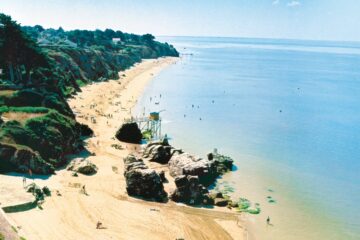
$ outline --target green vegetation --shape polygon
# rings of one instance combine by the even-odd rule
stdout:
[[[233,186],[228,182],[226,181],[222,181],[224,182],[217,183],[215,189],[217,191],[223,193],[221,194],[227,195],[233,193],[235,190]]]
[[[15,228],[17,227],[11,226],[12,230],[17,233],[19,231]]]
[[[151,140],[152,138],[152,131],[150,130],[145,130],[147,131],[143,131],[142,134],[142,138],[147,140]]]
[[[2,24],[0,30],[0,53],[1,51],[0,64],[1,68],[5,69],[11,83],[23,84],[25,85],[31,82],[31,78],[32,74],[36,69],[49,67],[49,62],[47,57],[32,38],[28,34],[24,33],[19,25],[8,16],[0,13],[0,23]]]
[[[3,124],[0,129],[0,143],[6,144],[1,147],[7,150],[0,153],[2,160],[0,166],[8,168],[14,165],[22,165],[22,163],[30,161],[30,159],[36,160],[39,165],[45,164],[49,167],[45,170],[41,166],[35,167],[34,165],[32,171],[40,173],[48,173],[52,172],[54,168],[63,164],[65,154],[73,152],[77,149],[80,144],[80,125],[76,123],[74,119],[65,116],[59,113],[55,110],[51,110],[42,108],[28,108],[24,111],[37,111],[48,112],[44,115],[28,119],[27,119],[23,125],[16,121],[9,121]],[[22,151],[23,155],[21,159],[18,153],[22,149],[18,146],[25,146],[29,149]],[[13,147],[9,147],[8,143],[13,144]],[[12,108],[12,110],[18,111],[20,109]],[[9,109],[3,108],[4,111]]]
[[[240,198],[238,202],[238,211],[243,212],[249,213],[252,214],[259,214],[261,212],[260,205],[261,204],[255,203],[254,207],[250,206],[252,205],[250,201],[249,200],[244,198]]]
[[[244,198],[240,198],[238,204],[239,207],[238,207],[240,211],[245,210],[247,210],[250,206],[251,204],[249,200]]]
[[[0,240],[5,240],[5,236],[0,232]]]
[[[15,112],[32,113],[48,113],[50,109],[43,107],[15,107],[1,106],[0,109],[0,113]]]
[[[175,48],[169,44],[157,42],[152,34],[137,35],[109,29],[92,31],[82,30],[65,31],[61,28],[57,29],[45,29],[41,26],[37,25],[33,27],[27,26],[22,27],[8,16],[0,13],[0,69],[2,69],[0,77],[0,172],[13,170],[26,172],[30,169],[35,173],[45,174],[52,173],[56,167],[63,165],[65,155],[82,149],[81,137],[91,135],[92,131],[89,127],[77,123],[73,113],[65,99],[78,91],[81,87],[94,81],[100,81],[119,78],[118,72],[129,67],[145,58],[155,58],[165,56],[180,56]]]
[[[271,197],[273,196],[267,196],[268,203],[276,203],[276,200]]]
[[[255,203],[255,206],[252,208],[248,208],[245,212],[252,214],[259,214],[261,212],[260,205],[261,204]]]

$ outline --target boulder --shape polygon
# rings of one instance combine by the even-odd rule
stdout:
[[[126,142],[129,143],[133,143],[137,144],[141,142],[142,138],[142,134],[137,124],[138,123],[124,123],[116,133],[115,137],[120,141]]]
[[[163,182],[167,182],[166,175],[165,177],[165,173],[163,170],[158,173],[162,181]]]
[[[214,201],[214,205],[218,206],[223,207],[227,206],[229,202],[229,200],[222,198],[215,198]]]
[[[206,154],[209,161],[213,161],[217,171],[219,175],[223,174],[228,171],[232,169],[233,163],[233,159],[230,158],[230,157],[217,153],[217,151],[215,151],[211,153]]]
[[[79,158],[72,160],[68,167],[67,166],[67,170],[72,171],[86,175],[92,175],[96,173],[98,169],[96,165],[91,162],[90,161],[83,158]]]
[[[199,183],[199,179],[197,176],[193,176],[189,175],[188,176],[182,175],[175,177],[175,184],[177,188],[172,193],[170,197],[173,201],[177,202],[181,202],[193,205],[198,204],[207,204],[211,203],[208,196],[208,191],[203,185]]]
[[[168,163],[171,157],[171,151],[172,147],[168,145],[163,145],[163,143],[161,142],[158,142],[154,143],[148,144],[144,151],[143,156],[145,158],[149,158],[149,161],[152,161],[164,164]]]
[[[153,199],[161,202],[167,200],[167,194],[164,190],[162,176],[154,170],[148,168],[145,164],[142,159],[138,159],[132,155],[128,155],[124,160],[125,169],[124,170],[124,174],[126,181],[126,188],[129,195],[134,196],[142,197],[148,199]]]
[[[221,192],[213,191],[209,193],[209,195],[212,199],[219,198],[224,198],[222,193]]]
[[[194,156],[187,153],[183,153],[181,154],[177,154],[171,157],[169,163],[170,175],[174,177],[182,175],[187,175],[198,176],[201,183],[207,185],[215,179],[217,175],[215,167],[214,162],[206,159],[198,158]]]
[[[149,161],[153,161],[161,164],[165,164],[169,162],[170,158],[175,154],[179,154],[183,153],[181,149],[176,149],[169,145],[168,141],[162,140],[164,141],[158,142],[154,142],[147,145],[143,153],[143,157],[147,159],[149,159]]]

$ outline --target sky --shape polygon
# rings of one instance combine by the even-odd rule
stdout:
[[[115,30],[140,34],[149,33],[158,36],[211,36],[234,37],[276,38],[295,39],[328,40],[360,41],[360,0],[0,0],[0,12],[10,15],[15,20],[23,25],[40,25],[55,28],[62,27],[66,30],[77,29],[87,29],[91,30],[111,28]]]

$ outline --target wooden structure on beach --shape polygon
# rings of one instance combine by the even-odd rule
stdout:
[[[126,118],[125,123],[131,123],[136,122],[140,129],[142,133],[150,133],[151,135],[151,140],[157,140],[161,139],[161,123],[160,112],[151,112],[148,117],[139,117],[127,119]]]

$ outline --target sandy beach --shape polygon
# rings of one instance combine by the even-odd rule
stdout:
[[[230,210],[208,209],[203,209],[179,205],[172,202],[164,203],[150,202],[130,197],[126,193],[123,171],[123,158],[130,152],[135,152],[139,147],[122,143],[114,138],[115,133],[125,119],[131,117],[131,111],[148,82],[162,70],[172,64],[176,64],[178,58],[162,58],[153,60],[145,60],[130,69],[120,73],[120,79],[87,85],[73,98],[68,101],[76,116],[78,121],[88,125],[93,129],[95,136],[86,140],[86,148],[91,155],[82,154],[98,166],[98,173],[92,176],[80,175],[74,178],[71,172],[64,169],[58,170],[54,176],[34,178],[37,185],[49,187],[53,192],[52,197],[47,197],[42,210],[37,208],[28,211],[6,214],[16,227],[20,235],[29,240],[67,239],[71,240],[90,239],[232,239],[246,240],[251,238],[245,228],[240,214]],[[0,182],[5,184],[7,189],[12,188],[22,192],[22,176],[0,175]],[[20,201],[23,197],[18,192],[12,196],[11,190],[1,193],[0,201],[3,205],[11,205],[11,201]],[[88,195],[81,194],[80,189],[85,184]],[[98,221],[102,222],[104,229],[95,229]],[[174,187],[169,184],[164,185],[168,192]],[[123,150],[115,149],[113,144],[121,145]],[[167,168],[151,164],[155,168]],[[54,193],[57,189],[61,196]],[[83,157],[79,155],[74,157]]]

